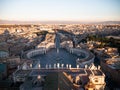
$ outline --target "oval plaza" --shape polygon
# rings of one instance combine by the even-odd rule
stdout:
[[[39,66],[41,68],[71,68],[84,67],[88,65],[89,66],[92,62],[93,64],[94,59],[94,55],[90,52],[89,51],[84,49],[70,47],[73,46],[71,42],[72,41],[65,41],[61,43],[60,42],[60,37],[59,33],[56,33],[54,41],[54,43],[49,43],[43,46],[39,46],[39,48],[37,48],[26,53],[26,57],[31,60],[35,60],[37,62],[35,66],[33,67],[36,68]]]
[[[57,32],[53,34],[50,36],[54,37],[53,39],[55,40],[47,42],[45,41],[47,40],[44,41],[34,49],[26,52],[24,52],[23,57],[28,60],[28,62],[24,62],[21,66],[18,66],[18,69],[14,72],[13,76],[14,82],[25,82],[20,86],[20,90],[33,90],[36,88],[45,88],[47,81],[47,79],[50,75],[50,78],[57,78],[56,80],[58,80],[54,85],[54,87],[57,86],[56,90],[60,88],[60,90],[64,90],[62,88],[66,88],[65,90],[84,90],[82,89],[83,87],[87,88],[85,90],[88,90],[90,84],[95,86],[93,88],[96,90],[100,90],[100,88],[104,89],[105,85],[105,81],[104,83],[105,76],[100,69],[100,65],[99,67],[94,66],[93,62],[95,57],[90,51],[85,49],[81,49],[80,47],[73,47],[73,45],[72,41],[68,40],[62,41],[61,43],[61,34]],[[53,82],[54,80],[51,79],[49,82]],[[27,78],[31,78],[32,76],[32,80]],[[47,39],[51,39],[50,37]],[[30,87],[28,87],[28,83]],[[63,83],[65,86],[62,85]],[[52,77],[51,75],[52,73]]]
[[[93,65],[94,60],[94,56],[89,50],[78,48],[79,47],[73,48],[73,44],[72,41],[68,40],[62,41],[61,43],[61,34],[57,32],[55,33],[47,36],[45,40],[42,42],[34,49],[23,53],[24,56],[23,57],[29,61],[25,62],[20,66],[18,66],[18,68],[13,74],[13,78],[14,82],[22,82],[24,83],[20,86],[20,90],[35,90],[35,88],[38,88],[42,90],[42,88],[45,88],[47,82],[53,83],[55,81],[51,79],[55,79],[58,80],[63,83],[55,82],[54,87],[57,86],[56,90],[63,90],[62,88],[66,88],[65,90],[83,90],[83,86],[85,89],[85,90],[89,90],[88,89],[90,85],[94,85],[93,89],[98,90],[100,90],[100,88],[104,89],[105,85],[104,78],[105,80],[105,76],[100,69],[100,66],[97,67]],[[48,78],[50,75],[50,81],[47,80],[49,80]],[[65,85],[63,87],[62,83],[63,84]],[[30,86],[31,87],[26,87],[26,86]],[[51,38],[53,39],[51,42]],[[52,73],[52,77],[51,75]]]

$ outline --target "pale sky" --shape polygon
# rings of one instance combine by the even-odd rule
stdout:
[[[0,19],[5,20],[12,20],[29,21],[120,21],[120,0],[0,0]]]

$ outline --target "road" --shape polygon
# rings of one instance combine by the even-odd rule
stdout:
[[[28,75],[33,76],[43,75],[43,76],[48,74],[49,73],[62,72],[66,72],[70,74],[79,74],[86,75],[87,74],[85,70],[83,69],[34,69],[30,71],[32,72]]]

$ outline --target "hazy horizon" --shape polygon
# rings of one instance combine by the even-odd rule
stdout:
[[[120,24],[120,21],[106,21],[96,22],[92,22],[78,21],[10,21],[4,20],[0,20],[0,24],[2,25],[3,24]]]
[[[94,22],[111,21],[120,21],[120,5],[120,0],[0,0],[0,20],[17,21],[37,21],[62,21],[79,22]]]

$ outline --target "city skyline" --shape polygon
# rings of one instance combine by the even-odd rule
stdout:
[[[0,20],[20,21],[79,21],[90,22],[107,21],[120,21],[120,10],[119,12],[120,5],[119,7],[120,1],[118,0],[75,0],[77,1],[69,0],[43,0],[45,1],[39,0],[18,0],[20,1],[14,0],[0,0]]]

